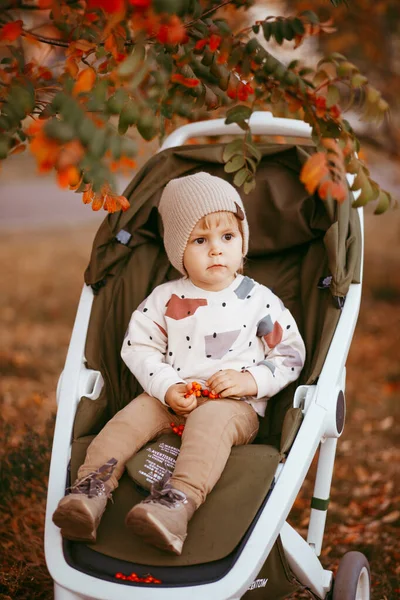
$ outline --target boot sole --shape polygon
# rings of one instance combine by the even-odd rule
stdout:
[[[168,551],[178,555],[182,554],[182,549],[185,538],[183,539],[173,534],[155,517],[145,511],[140,511],[137,509],[134,515],[130,516],[128,515],[125,522],[127,527],[134,533],[142,538],[147,542],[162,550]]]
[[[79,500],[72,499],[58,507],[53,515],[53,521],[61,530],[61,535],[65,538],[73,541],[92,542],[96,542],[96,524],[91,513]]]

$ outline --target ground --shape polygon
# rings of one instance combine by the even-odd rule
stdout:
[[[73,227],[60,227],[49,230],[3,232],[0,237],[0,256],[3,290],[0,300],[0,336],[3,341],[0,352],[0,431],[1,447],[0,504],[2,518],[0,524],[0,550],[2,566],[0,577],[0,600],[51,600],[52,584],[45,565],[43,550],[43,530],[47,479],[55,412],[55,392],[58,378],[63,366],[92,241],[97,225]],[[396,443],[399,434],[400,398],[399,333],[400,323],[400,211],[394,211],[382,216],[373,216],[369,209],[366,219],[365,272],[361,310],[347,364],[347,418],[344,433],[339,441],[325,535],[321,558],[324,567],[336,570],[340,557],[349,550],[358,550],[365,553],[371,564],[373,600],[393,600],[400,597],[399,496],[399,467],[400,450]],[[313,478],[313,467],[290,514],[290,522],[306,535]],[[388,167],[382,162],[381,174]]]

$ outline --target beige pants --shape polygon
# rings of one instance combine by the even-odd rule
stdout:
[[[127,461],[148,442],[157,438],[164,433],[171,432],[171,423],[185,425],[180,452],[170,482],[173,487],[183,492],[196,502],[196,508],[203,502],[220,477],[229,457],[232,446],[248,444],[253,441],[257,433],[259,424],[256,412],[247,402],[228,399],[204,401],[186,417],[176,415],[157,399],[144,393],[133,400],[113,417],[91,443],[87,451],[85,462],[78,471],[78,479],[97,469],[113,457],[119,461],[108,484],[114,489],[118,486],[118,480],[122,475]]]

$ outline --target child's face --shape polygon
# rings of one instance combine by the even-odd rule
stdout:
[[[241,265],[242,259],[242,238],[236,218],[233,213],[223,212],[213,213],[198,221],[193,230],[187,243],[183,258],[184,266],[192,282],[197,286],[210,291],[219,291],[230,285]]]

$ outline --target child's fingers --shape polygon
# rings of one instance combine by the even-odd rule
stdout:
[[[225,372],[227,371],[218,371],[213,375],[206,381],[206,385],[210,388],[214,385],[219,381],[220,377],[227,373]]]
[[[222,392],[220,394],[221,398],[231,397],[235,396],[238,397],[237,388],[236,386],[232,386],[227,388]]]
[[[187,406],[183,407],[179,410],[179,414],[182,416],[184,416],[188,414],[194,410],[197,406],[197,398],[194,396],[192,401]]]
[[[229,376],[224,376],[226,377],[222,377],[216,381],[214,383],[210,388],[212,392],[213,393],[218,394],[220,393],[229,387],[230,387],[234,384]]]
[[[193,393],[189,396],[185,397],[185,395],[180,395],[176,402],[181,408],[185,409],[195,401],[196,401],[196,397]]]

